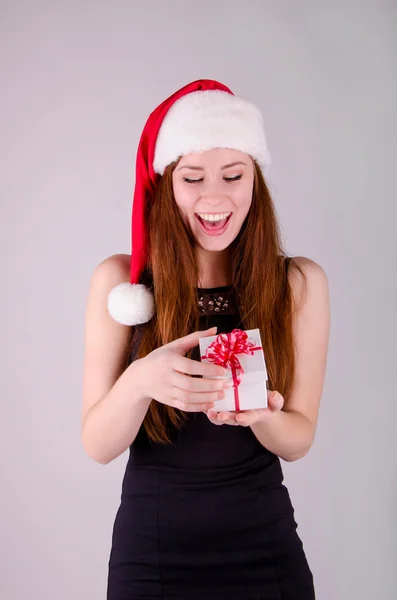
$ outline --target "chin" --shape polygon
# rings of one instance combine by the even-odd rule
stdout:
[[[235,238],[236,237],[232,237],[234,238],[222,239],[197,240],[199,247],[204,250],[208,252],[220,252],[227,249],[231,245]]]

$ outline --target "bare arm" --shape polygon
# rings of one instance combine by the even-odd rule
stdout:
[[[84,367],[83,372],[82,443],[87,454],[101,464],[106,464],[124,452],[136,437],[150,404],[150,399],[144,397],[140,390],[136,376],[138,360],[125,369],[131,332],[131,328],[114,321],[107,311],[107,300],[109,291],[119,283],[129,280],[129,257],[125,255],[115,255],[107,259],[97,266],[92,277],[89,291],[86,311]]]
[[[117,255],[107,259],[96,268],[92,278],[87,305],[83,386],[82,441],[86,452],[99,463],[107,464],[126,450],[134,440],[145,417],[152,398],[179,410],[198,412],[211,408],[215,400],[224,397],[224,389],[230,386],[228,379],[214,380],[214,376],[225,376],[225,368],[188,359],[185,355],[189,349],[197,346],[200,337],[215,334],[216,328],[194,332],[154,350],[146,357],[135,361],[125,369],[131,332],[130,328],[114,321],[107,311],[107,299],[110,290],[119,283],[129,280],[129,256]],[[194,378],[190,375],[201,375],[201,378]]]
[[[318,264],[306,258],[300,257],[294,259],[301,266],[307,277],[307,294],[304,294],[302,275],[291,264],[289,275],[297,310],[294,316],[293,325],[296,348],[296,371],[292,391],[282,410],[275,410],[271,417],[252,424],[251,429],[259,441],[271,451],[287,461],[293,461],[299,459],[309,451],[314,438],[326,369],[326,360],[329,336],[330,316],[328,284],[326,275]],[[276,405],[278,400],[277,395],[274,399]]]

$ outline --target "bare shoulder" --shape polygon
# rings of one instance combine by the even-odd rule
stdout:
[[[328,301],[328,278],[323,268],[316,262],[309,258],[300,256],[296,256],[291,259],[288,272],[288,276],[295,302],[298,310],[304,306],[308,302],[313,301],[317,302],[323,300]]]
[[[97,265],[93,273],[91,284],[107,284],[110,289],[115,285],[124,281],[129,281],[130,265],[130,255],[126,254],[115,254],[106,258]]]
[[[116,254],[106,258],[95,267],[91,278],[86,305],[85,322],[85,343],[83,381],[83,418],[89,409],[98,401],[105,396],[125,369],[132,329],[115,321],[109,314],[107,306],[109,291],[122,282],[129,281],[130,271],[130,256],[125,254]]]
[[[104,313],[113,321],[108,312],[107,306],[108,296],[111,289],[119,284],[129,280],[130,270],[130,256],[125,254],[114,254],[101,261],[95,268],[92,275],[88,294],[86,318]]]

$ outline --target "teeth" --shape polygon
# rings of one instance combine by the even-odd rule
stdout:
[[[210,222],[219,221],[227,218],[231,213],[229,212],[227,213],[212,214],[202,213],[197,213],[203,220],[210,221]]]

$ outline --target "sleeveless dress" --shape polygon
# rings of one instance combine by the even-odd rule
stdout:
[[[180,429],[175,431],[171,445],[150,443],[142,425],[131,447],[122,486],[121,501],[114,524],[108,574],[107,600],[313,600],[315,596],[312,575],[299,537],[289,494],[283,483],[283,476],[279,458],[262,446],[249,427],[212,424],[204,412],[189,413],[189,421]],[[232,286],[197,290],[200,315],[200,331],[216,325],[219,333],[243,327],[236,308]],[[192,358],[200,360],[198,346]]]

